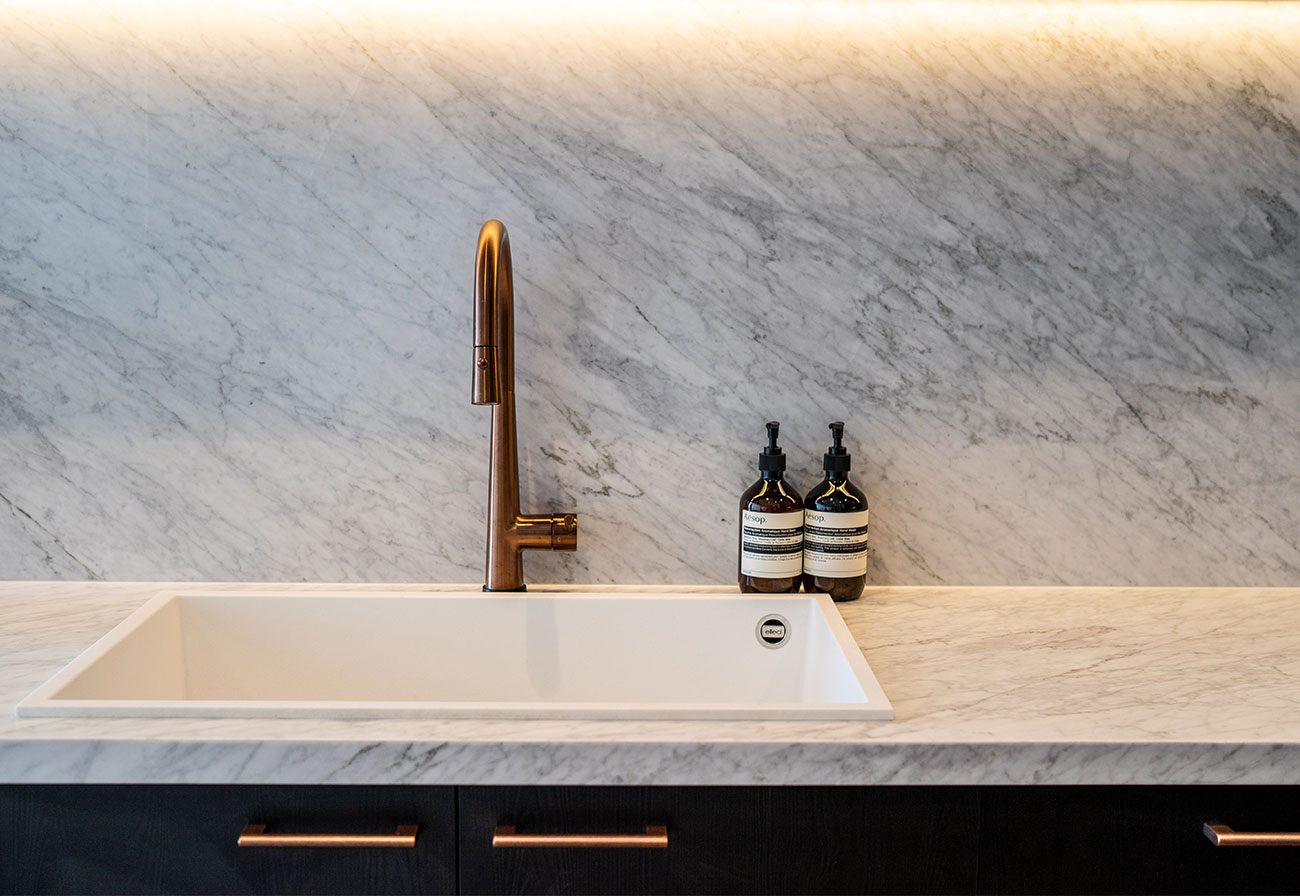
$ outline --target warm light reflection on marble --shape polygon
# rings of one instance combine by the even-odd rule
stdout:
[[[434,27],[481,35],[516,27],[586,30],[594,26],[634,28],[647,35],[695,26],[720,26],[737,33],[778,31],[783,37],[828,27],[870,30],[878,28],[950,28],[968,31],[1027,31],[1046,28],[1093,28],[1120,31],[1153,28],[1166,32],[1257,29],[1262,26],[1293,26],[1300,18],[1300,4],[1294,0],[944,0],[807,0],[749,0],[745,2],[667,0],[639,3],[598,0],[496,0],[486,7],[462,1],[428,2],[421,0],[347,0],[331,2],[234,0],[197,4],[184,0],[51,0],[45,3],[0,3],[0,14],[54,16],[72,25],[109,20],[133,27],[160,29],[203,27],[255,28],[368,25]]]

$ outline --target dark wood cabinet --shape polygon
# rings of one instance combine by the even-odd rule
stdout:
[[[1300,831],[1300,787],[369,787],[0,785],[0,893],[840,893],[1300,893],[1300,847],[1214,847],[1202,832],[1204,823],[1218,820],[1238,830]],[[391,833],[400,825],[419,824],[415,849],[240,848],[235,840],[248,822],[286,833]],[[522,834],[638,834],[655,825],[667,828],[668,848],[492,847],[493,832],[505,824]]]
[[[758,860],[765,841],[760,789],[720,788],[590,788],[468,787],[460,789],[460,876],[462,893],[484,894],[531,893],[749,893],[762,891]],[[598,835],[644,833],[648,824],[667,826],[668,848],[493,848],[492,836],[499,823],[513,825],[520,833]]]
[[[17,785],[0,787],[0,893],[455,893],[455,800],[453,788],[142,785]],[[268,824],[268,832],[365,834],[394,832],[398,825],[418,824],[415,848],[277,848],[236,846],[237,838],[247,823]]]
[[[469,787],[460,789],[461,893],[970,893],[977,884],[978,792],[968,788],[800,788],[752,787],[592,788]],[[533,834],[624,834],[644,831],[648,824],[667,827],[669,848],[492,848],[492,832],[502,824]]]
[[[1239,831],[1300,831],[1300,787],[1170,787],[1023,787],[987,788],[982,795],[980,888],[982,892],[1011,894],[1134,893],[1230,894],[1235,893],[1300,893],[1300,847],[1215,847],[1202,831],[1205,822],[1220,821]]]
[[[977,788],[942,787],[770,788],[772,827],[770,879],[775,893],[972,893],[977,888],[979,795]]]

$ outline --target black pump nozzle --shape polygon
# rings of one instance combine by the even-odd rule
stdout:
[[[829,424],[833,439],[833,443],[824,456],[824,470],[830,473],[847,473],[851,467],[851,457],[843,446],[844,422],[838,421]]]
[[[844,422],[837,421],[829,424],[829,428],[832,432],[833,442],[834,443],[830,450],[836,455],[845,453],[842,443],[844,431]]]
[[[763,450],[759,457],[759,471],[764,472],[783,472],[786,467],[786,459],[781,448],[777,444],[780,425],[778,421],[769,421],[766,425],[768,433],[768,444]]]
[[[764,454],[781,454],[782,450],[778,447],[777,443],[780,425],[778,421],[769,421],[766,425],[768,432],[769,445],[764,449]]]

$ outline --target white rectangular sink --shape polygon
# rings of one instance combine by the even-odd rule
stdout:
[[[466,592],[160,593],[16,706],[18,716],[172,716],[293,718],[892,719],[892,709],[831,600],[824,595],[758,596],[733,593],[647,594],[575,593],[493,594]]]

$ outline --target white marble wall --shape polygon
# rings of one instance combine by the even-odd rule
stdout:
[[[751,478],[765,419],[781,418],[797,484],[811,486],[831,419],[847,420],[860,482],[873,502],[873,581],[894,583],[1300,584],[1300,3],[675,4],[658,16],[589,3],[564,15],[510,2],[494,40],[478,14],[394,3],[327,9],[308,4],[81,3],[0,3],[0,578],[480,581],[488,411],[469,405],[472,255],[479,223],[495,215],[510,226],[517,268],[521,469],[527,505],[581,511],[580,552],[527,558],[531,581],[727,582],[734,574],[735,499]]]

